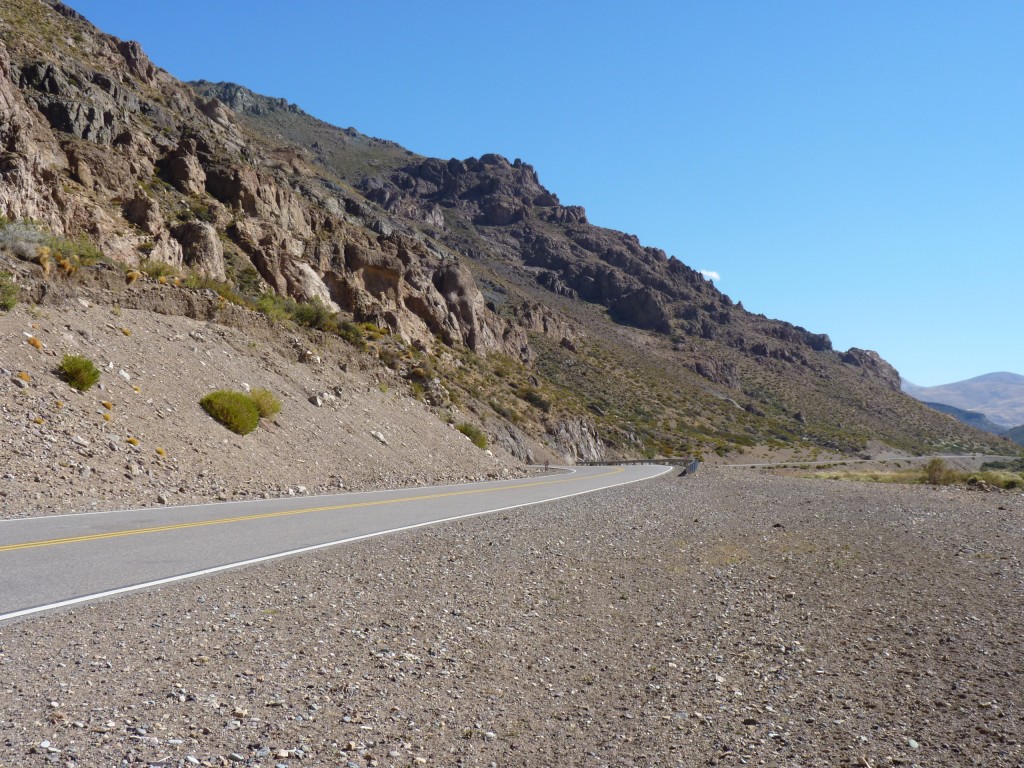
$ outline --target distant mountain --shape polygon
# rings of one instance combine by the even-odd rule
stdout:
[[[1003,435],[1007,432],[1006,428],[993,422],[980,412],[974,411],[969,411],[941,403],[924,401],[924,404],[933,409],[952,416],[963,423],[993,434]]]
[[[920,387],[905,380],[901,383],[903,391],[915,398],[927,403],[940,403],[968,411],[978,412],[1002,427],[1009,428],[1024,424],[1024,376],[1008,372],[999,372],[987,374],[963,381],[931,387]]]
[[[1018,444],[1024,446],[1024,425],[1010,429],[1005,434],[1006,437]]]

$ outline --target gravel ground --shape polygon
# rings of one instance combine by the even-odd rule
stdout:
[[[1024,760],[1019,670],[1024,653],[1024,496],[794,479],[735,469],[712,469],[687,479],[675,477],[366,542],[6,625],[0,631],[0,766],[234,765],[267,766],[675,766],[718,765],[815,766],[1021,766]]]

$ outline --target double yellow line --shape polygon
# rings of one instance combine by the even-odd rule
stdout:
[[[541,486],[568,483],[578,478],[571,477],[538,481],[494,488],[478,488],[440,493],[417,495],[391,499],[372,500],[338,505],[312,507],[206,520],[108,532],[11,544],[0,545],[0,553],[4,552],[71,544],[203,527],[277,518],[321,512],[390,505],[409,502],[513,490]],[[616,467],[610,471],[595,475],[589,479],[595,479],[624,472],[624,467]]]

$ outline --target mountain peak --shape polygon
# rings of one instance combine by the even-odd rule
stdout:
[[[257,116],[261,116],[276,112],[285,112],[297,115],[307,115],[299,107],[283,98],[279,98],[260,95],[245,87],[231,82],[212,82],[204,80],[197,80],[188,83],[195,91],[208,97],[215,97],[236,112]]]

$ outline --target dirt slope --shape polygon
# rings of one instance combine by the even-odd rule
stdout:
[[[0,317],[0,517],[263,496],[436,483],[467,478],[503,477],[522,472],[524,467],[497,446],[482,451],[408,392],[398,375],[339,339],[270,323],[260,314],[225,305],[211,292],[174,288],[143,279],[126,289],[117,271],[118,295],[102,287],[75,286],[72,296],[39,305],[22,304]],[[199,406],[199,400],[213,389],[242,389],[265,387],[282,399],[282,412],[248,435],[240,437],[211,419]],[[65,354],[85,355],[104,370],[98,386],[81,394],[61,380],[54,369]],[[309,399],[326,392],[319,407]]]

